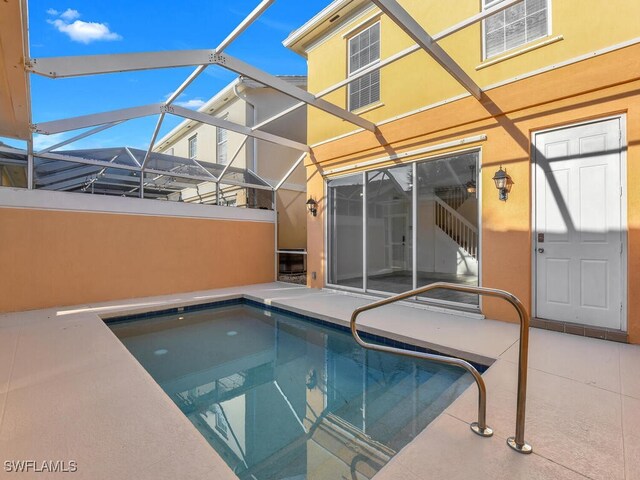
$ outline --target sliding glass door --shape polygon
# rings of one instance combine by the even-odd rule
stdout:
[[[477,183],[476,175],[478,154],[474,152],[417,164],[417,242],[418,246],[417,269],[417,287],[440,281],[461,284],[478,285],[478,216]],[[478,305],[477,295],[444,290],[428,291],[425,297],[438,300]]]
[[[412,260],[413,254],[412,243],[412,217],[413,165],[407,165],[381,170],[367,172],[366,203],[367,284],[367,289],[382,292],[400,293],[413,288]]]
[[[479,152],[472,152],[359,173],[330,180],[328,184],[328,284],[381,293],[398,293],[440,281],[474,285],[478,285],[479,248],[477,177]],[[441,290],[426,294],[424,300],[474,306],[478,304],[477,296]]]
[[[364,181],[363,174],[360,173],[329,181],[328,188],[329,221],[328,256],[329,269],[328,280],[330,284],[360,289],[364,289],[363,278],[363,203]]]

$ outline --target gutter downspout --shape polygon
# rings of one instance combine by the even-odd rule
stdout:
[[[248,100],[247,96],[241,93],[238,88],[244,81],[244,77],[241,76],[239,81],[233,87],[233,91],[235,96],[239,99],[247,103],[251,107],[253,119],[251,126],[257,125],[257,109],[256,105]],[[251,167],[246,167],[250,170],[257,173],[257,139],[253,137],[252,142],[252,152]]]
[[[277,200],[277,193],[274,189],[273,194],[273,206],[275,218],[274,227],[274,242],[275,246],[274,257],[274,280],[277,281],[278,277],[279,267],[278,240],[279,238]],[[239,90],[239,85],[244,83],[244,77],[241,75],[239,80],[233,87],[233,92],[238,99],[244,101],[251,107],[253,114],[253,122],[251,126],[256,126],[258,117],[256,105],[248,100],[247,96],[242,94]],[[254,136],[252,140],[252,167],[248,169],[257,174],[257,149],[258,147],[257,140]]]

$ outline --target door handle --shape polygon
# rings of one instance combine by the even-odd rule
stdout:
[[[544,253],[544,248],[538,248],[538,253]]]

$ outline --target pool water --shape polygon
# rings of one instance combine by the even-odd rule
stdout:
[[[190,312],[181,312],[108,324],[114,332],[240,478],[261,480],[308,479],[369,479],[447,407],[473,380],[463,370],[420,360],[362,349],[355,342],[348,331],[326,326],[283,313],[243,304]]]

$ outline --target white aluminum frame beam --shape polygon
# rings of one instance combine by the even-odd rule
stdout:
[[[221,53],[259,17],[275,0],[263,0],[213,51]],[[210,65],[208,64],[198,66],[171,96],[166,100],[166,105],[171,105],[190,84]]]
[[[67,185],[69,181],[77,181],[78,178],[85,178],[98,172],[105,167],[101,167],[93,165],[86,165],[82,166],[78,166],[73,172],[66,171],[41,178],[39,184],[44,185],[48,187],[54,185]]]
[[[27,156],[27,150],[17,148],[8,146],[8,145],[4,144],[0,145],[0,152],[10,153],[14,154]]]
[[[252,79],[256,81],[317,108],[372,132],[376,131],[375,124],[355,114],[322,99],[317,99],[314,95],[275,76],[261,70],[234,57],[223,53],[220,53],[215,56],[216,63],[221,66],[238,74]]]
[[[148,168],[142,171],[141,167],[90,159],[86,158],[67,155],[59,153],[49,153],[51,152],[36,156],[44,159],[56,161],[63,161],[83,165],[87,165],[131,171],[141,173],[141,178],[144,178],[144,173],[154,174],[160,176],[168,176],[172,177],[196,180],[206,182],[218,183],[220,180],[205,169],[205,175],[193,175],[180,172],[152,169]],[[229,179],[222,182],[226,185],[232,185],[247,188],[269,191],[273,191],[273,187],[266,185],[252,184]],[[2,151],[24,155],[26,151],[7,147],[1,147],[0,151]]]
[[[207,65],[215,63],[214,58],[217,50],[209,49],[200,50],[185,50],[153,52],[75,56],[32,58],[25,68],[35,74],[51,78],[63,78],[112,73],[201,65]]]
[[[265,11],[273,4],[275,0],[263,0],[253,11],[249,13],[245,19],[215,48],[216,52],[222,52],[256,20]]]
[[[36,124],[34,124],[32,128],[34,132],[48,135],[62,132],[111,123],[163,113],[164,104],[159,103],[122,109],[106,112],[75,117]]]
[[[214,182],[218,182],[220,180],[208,170],[199,162],[194,158],[192,158],[191,161],[192,161],[200,168],[204,171],[206,175],[211,177],[212,178]]]
[[[275,187],[274,186],[274,191],[278,191],[286,181],[293,173],[298,166],[303,162],[307,155],[306,153],[302,155],[297,159],[289,170]]]
[[[228,185],[254,189],[260,190],[269,191],[273,192],[273,188],[269,185],[265,185],[253,184],[232,180],[220,180],[214,183],[218,183],[221,185]]]
[[[27,189],[34,189],[35,176],[34,171],[34,151],[33,132],[31,132],[29,141],[27,139]]]
[[[285,116],[301,107],[305,106],[307,104],[304,102],[299,102],[276,114],[266,119],[251,127],[254,131],[276,120]]]
[[[132,161],[139,166],[141,166],[140,162],[138,160],[133,154],[128,147],[125,146],[124,149]]]
[[[207,65],[198,66],[172,94],[166,101],[164,105],[171,105],[183,92],[187,88],[207,67]]]
[[[433,36],[433,41],[439,41],[465,28],[481,21],[490,16],[500,12],[518,3],[524,2],[524,0],[507,0],[480,12],[448,28]]]
[[[195,111],[175,105],[167,107],[167,113],[186,118],[202,123],[221,128],[252,137],[272,143],[298,150],[306,152],[310,152],[309,146],[301,143],[262,131],[254,131],[249,127],[241,125],[216,117],[201,112]]]
[[[225,167],[223,169],[219,177],[219,180],[221,180],[238,156],[243,147],[246,145],[248,138],[246,135],[245,137],[237,148]]]
[[[90,159],[57,153],[46,153],[41,155],[37,155],[37,157],[47,159],[74,163],[78,164],[93,165],[103,167],[132,171],[139,172],[141,167],[118,164],[97,160]]]
[[[164,176],[180,178],[196,180],[204,182],[210,182],[215,183],[215,179],[208,176],[202,175],[196,175],[188,174],[177,171],[170,171],[160,170],[148,168],[143,173],[145,174],[149,173]]]
[[[158,119],[151,138],[149,145],[141,166],[144,169],[149,159],[153,149],[163,122],[166,113],[161,113]]]
[[[47,153],[51,151],[56,150],[62,147],[72,143],[76,141],[87,137],[93,135],[122,123],[124,121],[118,121],[99,126],[83,133],[75,136],[56,144],[36,152],[36,154],[40,154]]]
[[[351,76],[315,94],[315,98],[320,98],[341,88],[367,75],[422,49],[417,43],[407,48],[380,61],[380,62],[370,66]],[[507,0],[464,20],[436,34],[432,37],[435,43],[459,31],[483,20],[490,16],[496,14],[524,0]],[[251,128],[258,129],[304,106],[306,102],[300,102],[259,123]]]
[[[168,113],[202,123],[222,128],[272,143],[306,152],[310,151],[308,145],[288,139],[264,131],[254,131],[249,127],[241,125],[200,112],[195,111],[175,105],[169,106],[162,104],[153,104],[149,105],[134,107],[64,119],[37,124],[33,126],[35,132],[48,135],[83,128],[119,122],[130,119],[143,117],[158,114],[164,114]]]
[[[228,56],[223,56],[222,51],[243,32],[272,4],[274,0],[263,0],[220,44],[216,49],[110,55],[102,55],[32,59],[27,65],[27,69],[35,73],[56,78],[60,77],[73,76],[189,65],[200,63],[198,67],[168,99],[164,105],[170,105],[207,66],[213,63],[237,71],[224,63]],[[293,97],[303,101],[250,128],[254,131],[305,105],[310,104],[335,115],[339,112],[341,118],[350,121],[367,122],[359,117],[328,102],[324,105],[318,104],[320,97],[332,92],[364,76],[423,48],[474,96],[479,99],[482,91],[466,74],[435,42],[444,38],[524,0],[508,0],[464,20],[431,37],[412,18],[395,0],[374,0],[374,3],[407,32],[418,43],[314,95],[288,84],[278,86],[287,88],[286,92],[277,87],[273,87],[291,96],[292,90],[297,94]],[[120,120],[109,125],[105,125],[43,150],[38,153],[46,153],[115,125],[125,120]],[[162,112],[152,138],[152,142],[145,158],[147,160],[164,118],[164,112]],[[257,69],[252,70],[265,76],[263,80],[284,82]],[[52,131],[44,132],[50,122],[35,127],[34,131],[41,133],[58,133]],[[375,126],[369,121],[367,126],[359,125],[374,132]],[[235,66],[241,65],[254,68],[237,60]],[[243,75],[261,81],[244,71]],[[309,96],[300,99],[301,92]],[[350,115],[350,119],[342,118],[344,114]]]
[[[440,65],[473,96],[479,100],[482,95],[482,90],[468,74],[449,55],[401,5],[395,0],[371,0],[375,4]]]
[[[79,180],[83,178],[94,177],[90,182],[90,184],[95,182],[96,178],[102,175],[108,167],[105,166],[96,172],[95,167],[87,166],[74,169],[74,172],[66,171],[46,177],[47,183],[42,182],[47,188],[55,190],[62,190],[79,184]],[[118,155],[115,155],[108,163],[112,164]],[[80,184],[86,183],[86,180],[80,182]],[[90,172],[89,169],[93,169]]]

